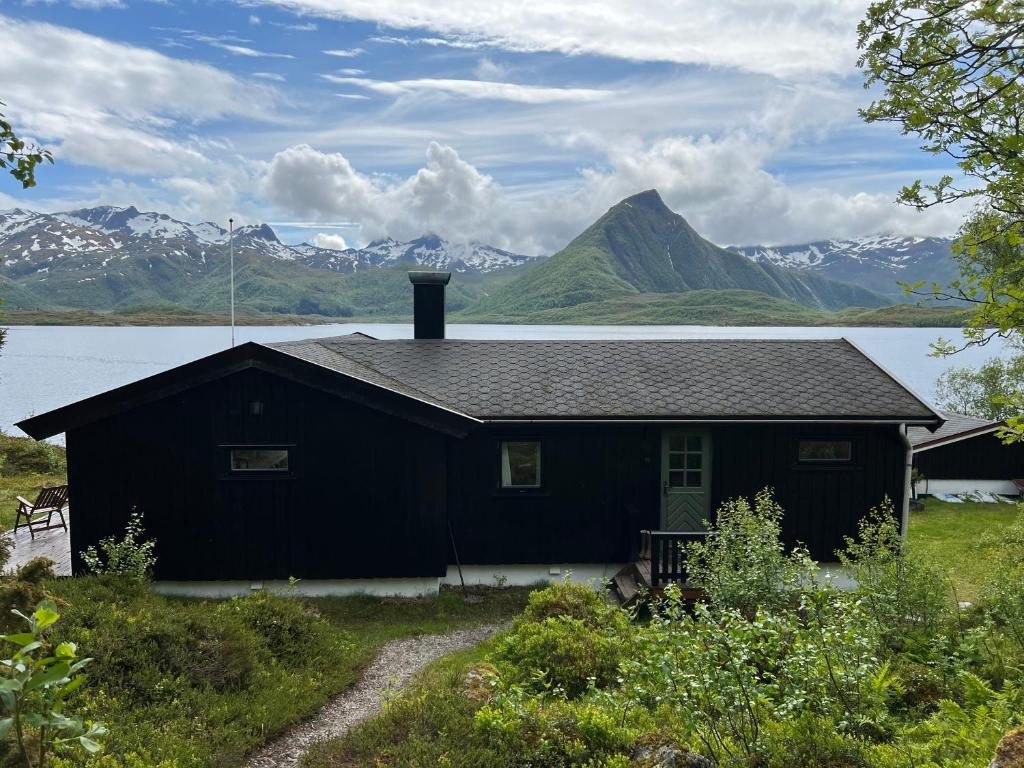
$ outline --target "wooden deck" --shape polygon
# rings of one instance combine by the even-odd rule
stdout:
[[[34,541],[27,527],[21,527],[15,535],[12,531],[7,531],[6,536],[14,539],[15,545],[5,571],[10,572],[36,557],[46,557],[54,562],[54,571],[59,576],[71,576],[71,554],[69,533],[60,528],[36,533]],[[65,512],[70,529],[70,516]]]

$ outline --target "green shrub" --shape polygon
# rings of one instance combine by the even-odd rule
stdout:
[[[586,585],[565,581],[531,593],[528,599],[528,603],[522,614],[523,619],[529,621],[541,621],[548,618],[566,617],[580,620],[591,626],[604,626],[615,609],[607,603],[603,594]]]
[[[13,572],[0,578],[0,631],[15,631],[20,625],[21,621],[14,610],[27,614],[46,597],[44,582],[54,577],[53,562],[47,558],[39,557],[31,559]]]
[[[987,597],[987,608],[992,617],[1021,650],[1024,650],[1024,512],[1007,529],[997,534],[989,534],[998,544],[996,550],[999,554],[992,566],[984,591]]]
[[[3,641],[18,648],[11,657],[0,661],[0,708],[5,716],[0,721],[0,739],[12,738],[16,747],[16,763],[24,768],[43,768],[47,758],[57,751],[69,751],[78,747],[94,755],[103,749],[99,741],[108,731],[101,722],[86,722],[65,712],[65,701],[86,682],[81,670],[92,660],[79,658],[75,642],[51,643],[46,632],[60,617],[54,604],[43,600],[30,616],[17,614],[28,625],[26,631],[2,636]]]
[[[828,718],[806,713],[797,717],[770,721],[766,725],[762,743],[755,758],[743,765],[760,768],[871,768],[868,753],[869,744],[863,739],[845,732]]]
[[[0,455],[3,459],[0,469],[6,476],[25,474],[62,474],[66,472],[66,452],[62,447],[26,438],[16,438],[11,436],[0,434]]]
[[[859,521],[857,539],[847,537],[844,549],[836,553],[842,565],[848,568],[857,585],[855,593],[862,602],[877,630],[889,646],[896,649],[913,646],[927,646],[950,619],[952,604],[952,588],[947,575],[943,570],[911,550],[904,539],[890,501],[886,501]]]
[[[493,657],[504,682],[530,686],[536,691],[551,687],[563,690],[568,697],[578,696],[591,685],[604,686],[616,680],[623,642],[616,632],[590,626],[580,619],[565,617],[553,617],[538,621],[517,621],[513,629],[499,643]]]
[[[34,584],[39,584],[44,581],[55,578],[54,568],[55,564],[51,559],[44,557],[35,557],[25,563],[17,569],[14,575],[15,579]]]
[[[758,609],[777,610],[789,604],[796,589],[813,578],[813,564],[805,550],[798,548],[787,554],[781,539],[781,522],[784,511],[774,499],[772,490],[767,488],[757,493],[753,505],[745,498],[728,500],[719,507],[714,522],[708,522],[712,535],[704,543],[691,543],[686,549],[686,565],[690,583],[703,591],[711,605],[718,609],[736,609],[751,617]]]
[[[274,732],[315,710],[331,695],[353,681],[361,657],[350,637],[308,611],[302,601],[261,594],[229,601],[184,601],[153,594],[147,583],[116,575],[52,581],[45,586],[66,604],[58,636],[76,639],[83,652],[95,659],[89,673],[95,684],[84,691],[75,708],[79,716],[104,720],[110,724],[107,754],[88,763],[88,768],[143,768],[204,768],[240,764],[245,753]],[[283,637],[292,637],[292,644],[281,650],[274,645]]]
[[[525,694],[521,689],[514,688],[478,711],[475,716],[475,723],[481,735],[501,754],[510,756],[512,766],[543,766],[547,768],[568,768],[576,766],[614,765],[616,760],[629,753],[636,738],[636,732],[624,723],[620,715],[597,704],[586,701],[571,702],[557,699],[546,699]]]
[[[147,579],[151,576],[156,563],[156,540],[144,540],[143,514],[134,509],[129,517],[123,538],[119,540],[112,536],[101,539],[98,547],[90,546],[80,554],[88,571],[94,575],[113,574],[126,576],[141,580]]]

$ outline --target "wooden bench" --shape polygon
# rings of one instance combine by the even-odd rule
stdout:
[[[21,496],[16,497],[19,503],[14,531],[16,534],[19,527],[27,526],[33,539],[36,532],[59,528],[67,529],[67,525],[64,512],[68,497],[68,485],[45,487],[41,489],[34,504]],[[60,519],[59,523],[52,522],[54,513],[58,515]]]

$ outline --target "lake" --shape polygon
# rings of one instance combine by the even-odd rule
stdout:
[[[0,355],[0,431],[21,435],[14,422],[229,347],[231,334],[227,327],[100,327],[16,326],[9,329],[7,342]],[[995,340],[985,349],[972,349],[946,360],[929,357],[929,344],[941,336],[960,339],[957,329],[901,328],[817,328],[667,326],[541,326],[449,324],[448,337],[466,339],[596,339],[773,338],[849,338],[924,397],[933,397],[935,378],[952,366],[976,366],[1002,352],[1001,340]],[[311,326],[249,326],[236,328],[236,341],[273,341],[338,335],[359,331],[381,338],[412,338],[412,325],[352,323]]]

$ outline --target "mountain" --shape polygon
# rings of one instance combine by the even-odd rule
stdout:
[[[199,311],[222,312],[228,301],[228,231],[212,223],[191,224],[158,213],[103,206],[52,214],[17,209],[0,213],[0,294],[9,309],[86,309],[105,311],[135,307],[183,307]],[[364,249],[332,250],[306,244],[292,246],[281,243],[271,226],[260,224],[240,227],[234,231],[237,301],[243,311],[330,315],[406,314],[411,301],[405,271],[412,265],[452,269],[462,273],[449,298],[453,310],[467,305],[483,294],[486,286],[501,284],[536,260],[478,243],[458,245],[430,235],[404,244],[393,240],[379,241]]]
[[[945,284],[959,277],[959,270],[951,251],[952,240],[947,238],[919,237],[884,234],[844,240],[827,240],[797,245],[771,247],[750,246],[733,249],[758,263],[816,272],[831,279],[852,282],[893,298],[900,298],[903,294],[899,282],[933,281]]]
[[[712,289],[751,291],[813,309],[830,310],[853,306],[877,307],[892,303],[883,296],[858,286],[829,279],[811,271],[788,269],[768,263],[758,263],[740,254],[712,244],[692,229],[683,217],[671,211],[653,189],[622,200],[564,248],[522,276],[486,298],[470,311],[470,316],[513,317],[539,311],[620,299],[638,294],[663,294]]]

